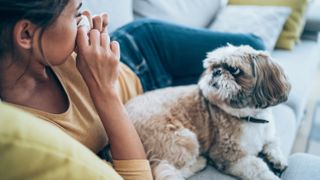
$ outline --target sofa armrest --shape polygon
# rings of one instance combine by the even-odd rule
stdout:
[[[307,18],[305,27],[305,31],[314,32],[320,32],[320,15],[319,11],[320,7],[320,0],[314,0],[310,5],[307,15]]]
[[[318,11],[320,8],[320,0],[312,0],[312,1],[309,7],[308,12],[306,16],[306,22],[303,33],[301,37],[301,39],[306,40],[316,41],[320,41],[320,15],[318,12]]]

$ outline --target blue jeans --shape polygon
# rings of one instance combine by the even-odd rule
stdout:
[[[120,43],[121,51],[121,61],[127,65],[137,74],[141,81],[144,91],[171,86],[182,85],[196,83],[198,79],[203,71],[202,62],[208,52],[219,47],[224,46],[228,43],[235,45],[249,45],[256,49],[262,50],[265,48],[263,42],[259,37],[249,34],[235,34],[215,32],[202,29],[194,29],[154,20],[149,19],[145,19],[130,23],[117,30],[111,34],[111,39],[116,40]]]

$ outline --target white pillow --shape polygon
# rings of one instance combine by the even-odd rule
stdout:
[[[220,8],[221,4],[221,0],[134,0],[133,3],[134,15],[138,18],[142,17],[146,17],[158,19],[171,22],[194,27],[207,27],[213,19],[217,13]]]
[[[93,14],[101,14],[102,12],[106,12],[109,16],[109,32],[111,32],[120,27],[132,21],[133,17],[132,0],[83,0],[83,8],[81,9],[87,10],[91,10],[89,11]]]
[[[260,37],[264,42],[268,51],[274,50],[275,45],[280,34],[286,21],[291,13],[291,9],[289,7],[259,6],[243,6],[231,5],[225,7],[219,14],[216,19],[213,23],[209,28],[214,31],[228,32],[239,33],[251,33],[256,35]]]

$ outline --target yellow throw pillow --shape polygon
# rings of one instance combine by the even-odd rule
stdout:
[[[0,103],[0,179],[34,179],[45,180],[50,179],[69,180],[76,179],[74,180],[85,179],[91,180],[102,179],[114,180],[123,179],[109,165],[100,159],[92,152],[84,146],[63,132],[63,131],[51,124],[26,113],[18,109],[11,107],[4,103]]]
[[[270,6],[287,6],[292,8],[292,12],[286,23],[282,32],[280,35],[276,45],[276,48],[287,49],[291,50],[299,39],[303,30],[303,28],[305,24],[305,13],[307,8],[308,2],[308,0],[268,0],[264,1],[260,0],[229,0],[229,4],[236,5],[249,5]]]

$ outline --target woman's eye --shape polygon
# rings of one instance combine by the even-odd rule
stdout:
[[[229,67],[229,72],[234,75],[238,75],[240,73],[240,69],[236,67]]]

